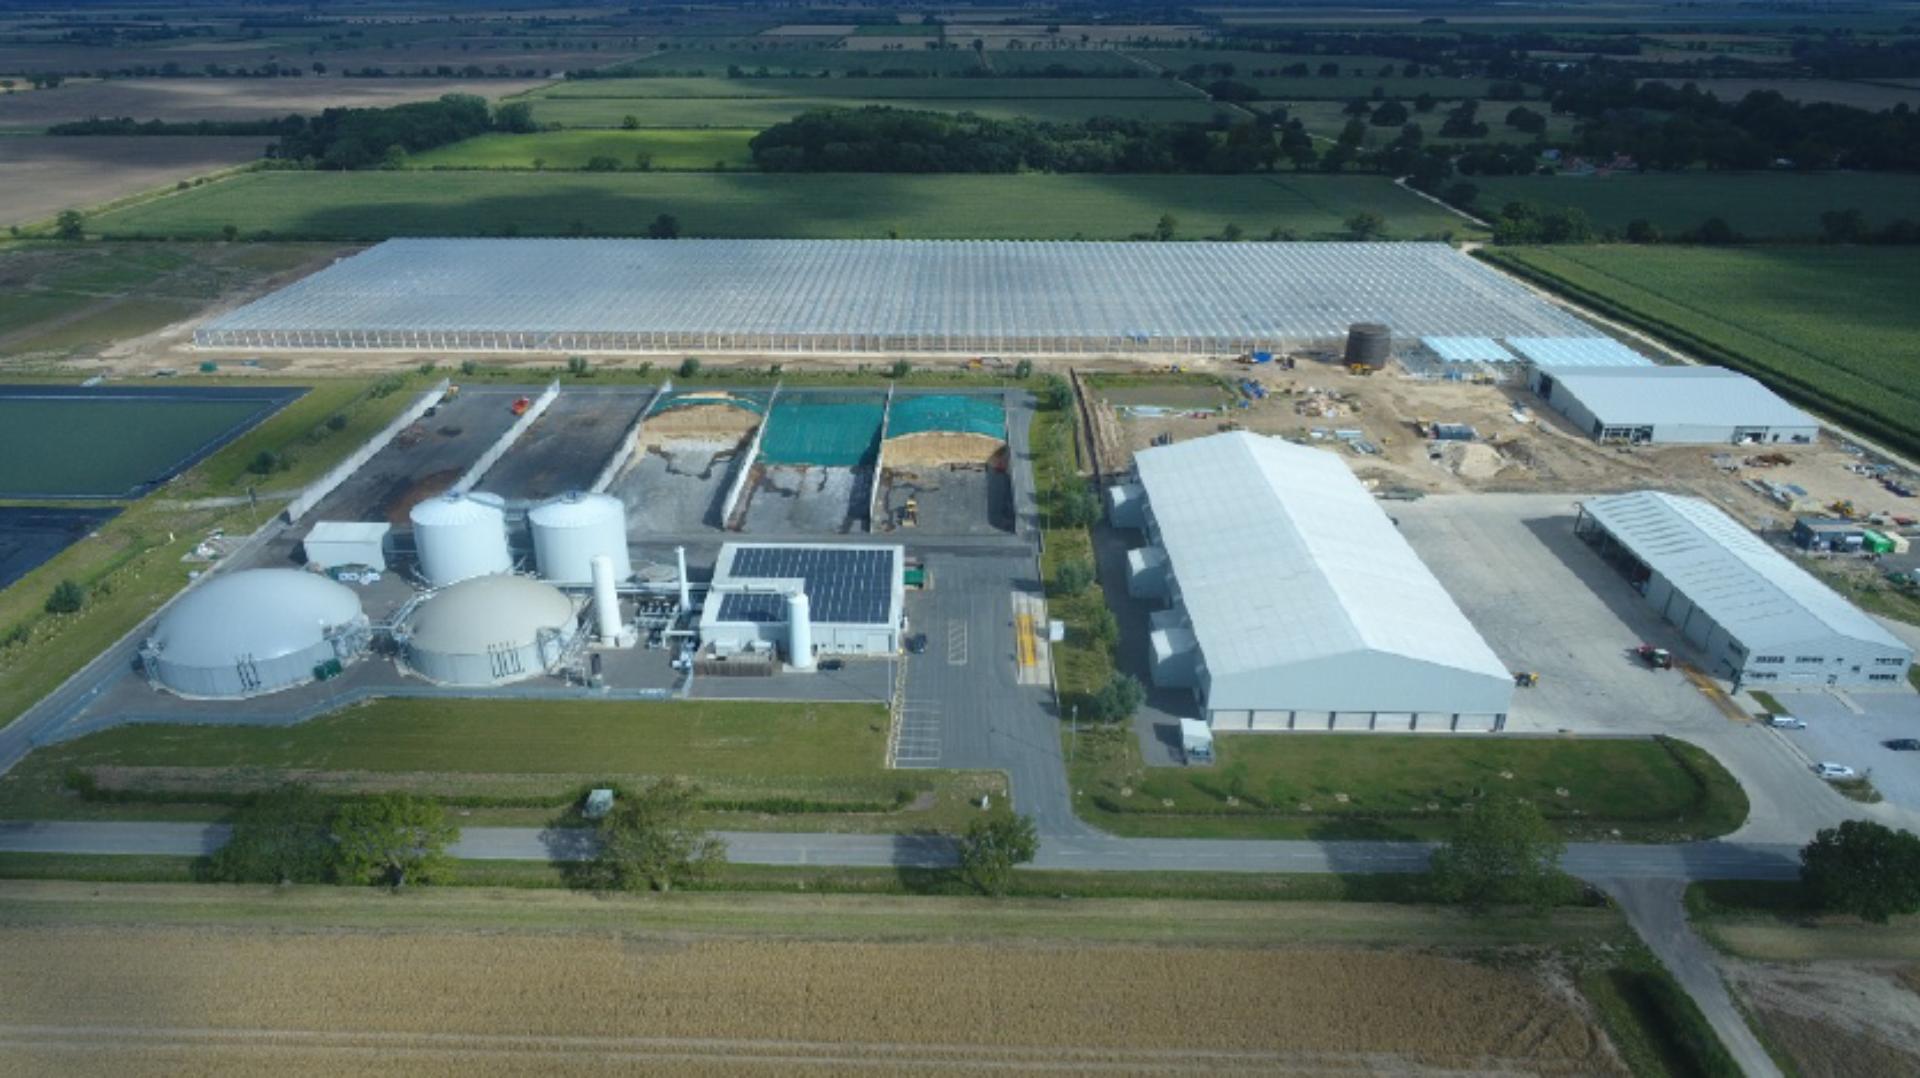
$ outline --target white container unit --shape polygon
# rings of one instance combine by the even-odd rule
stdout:
[[[633,573],[627,542],[625,505],[617,498],[606,494],[573,492],[539,505],[528,514],[536,563],[541,577],[556,584],[585,586],[593,582],[592,562],[597,556],[610,559],[616,582],[628,580]]]
[[[512,566],[504,512],[495,499],[451,493],[417,503],[410,512],[421,572],[429,585],[438,588],[476,577],[511,572]]]

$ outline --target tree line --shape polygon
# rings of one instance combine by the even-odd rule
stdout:
[[[51,125],[46,129],[49,135],[86,136],[101,135],[124,136],[283,136],[300,130],[306,121],[296,114],[279,119],[218,121],[208,120],[190,121],[136,120],[130,117],[106,118],[97,117]]]
[[[472,95],[448,94],[435,101],[404,104],[385,108],[331,108],[310,119],[298,119],[268,150],[268,158],[318,169],[345,170],[395,166],[409,154],[460,141],[489,131],[526,132],[537,130],[526,102],[507,103],[491,110],[484,98]]]

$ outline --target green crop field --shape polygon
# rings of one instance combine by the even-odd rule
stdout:
[[[9,441],[32,449],[0,454],[0,492],[13,497],[118,496],[165,472],[211,440],[258,415],[266,407],[261,400],[169,399],[114,397],[105,399],[49,398],[22,395],[0,397],[0,430],[6,431]]]
[[[1901,216],[1920,220],[1920,176],[1885,173],[1734,173],[1684,172],[1575,177],[1465,177],[1479,188],[1478,205],[1492,213],[1509,201],[1528,201],[1549,208],[1567,206],[1582,208],[1598,227],[1623,231],[1631,220],[1642,217],[1670,234],[1685,232],[1718,215],[1738,232],[1752,239],[1788,240],[1818,237],[1821,232],[1820,215],[1828,210],[1860,209],[1875,228]]]
[[[548,169],[582,169],[595,157],[612,158],[623,168],[634,168],[640,155],[645,155],[651,168],[674,170],[706,170],[719,164],[729,168],[753,168],[748,142],[758,132],[750,129],[660,129],[652,130],[589,130],[544,132],[529,134],[487,134],[412,156],[408,166],[418,169],[448,168],[469,169],[506,168],[532,168],[538,160]]]
[[[764,69],[769,75],[815,75],[824,70],[839,75],[851,70],[908,70],[932,75],[955,74],[980,68],[979,60],[971,50],[911,50],[859,51],[822,47],[810,48],[784,45],[761,48],[716,49],[672,49],[611,68],[609,73],[644,72],[699,73],[710,76],[724,76],[731,65],[751,74]]]
[[[1202,98],[1192,96],[1183,98],[906,98],[866,99],[831,97],[809,98],[672,98],[652,99],[574,98],[532,98],[534,117],[539,123],[578,128],[615,128],[631,115],[643,127],[765,128],[816,108],[855,108],[870,105],[951,113],[970,112],[993,118],[1021,118],[1059,122],[1079,122],[1099,116],[1171,122],[1207,122],[1223,108]]]
[[[722,237],[883,238],[893,231],[910,238],[1118,239],[1148,232],[1163,213],[1176,216],[1180,238],[1214,236],[1232,222],[1254,238],[1282,228],[1304,239],[1343,235],[1345,218],[1364,210],[1382,215],[1390,237],[1405,238],[1470,231],[1462,220],[1379,177],[1272,174],[1241,176],[1125,175],[940,175],[693,173],[538,174],[506,172],[256,172],[101,215],[90,226],[102,236],[217,238],[229,223],[244,233],[367,241],[402,235],[636,235],[660,212],[677,215],[685,235]]]
[[[865,100],[911,99],[1142,98],[1195,98],[1195,91],[1177,81],[1158,78],[955,78],[933,79],[878,78],[767,78],[735,79],[709,78],[645,78],[582,80],[558,83],[523,96],[528,100],[704,98],[849,98]]]
[[[1920,303],[1920,260],[1902,248],[1810,247],[1699,248],[1606,246],[1491,250],[1489,256],[1578,299],[1643,326],[1706,359],[1744,369],[1808,405],[1908,451],[1920,450]]]

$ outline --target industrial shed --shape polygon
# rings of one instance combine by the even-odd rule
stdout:
[[[1362,484],[1336,455],[1243,431],[1141,451],[1134,458],[1146,500],[1145,537],[1166,556],[1168,609],[1155,613],[1149,628],[1157,684],[1191,687],[1209,725],[1218,730],[1496,730],[1503,727],[1513,690],[1513,678]]]
[[[1581,505],[1575,532],[1620,570],[1660,615],[1706,656],[1710,673],[1757,687],[1802,685],[1895,686],[1903,684],[1913,652],[1874,620],[1714,506],[1694,498],[1644,491],[1593,499]]]
[[[1818,438],[1819,422],[1750,377],[1722,368],[1704,366],[1539,368],[1533,374],[1533,388],[1543,401],[1598,441],[1637,444],[1810,444]]]
[[[750,651],[777,651],[794,667],[810,667],[814,655],[889,655],[899,651],[904,605],[904,550],[901,546],[836,544],[728,544],[722,545],[700,621],[701,641],[723,657]]]
[[[1443,243],[1179,243],[910,240],[529,239],[400,239],[387,241],[195,329],[195,344],[210,348],[617,352],[695,349],[764,352],[1234,352],[1338,345],[1355,322],[1381,323],[1398,336],[1580,333],[1583,324],[1498,272]]]

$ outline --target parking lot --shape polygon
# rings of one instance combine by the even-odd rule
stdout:
[[[538,390],[511,387],[467,389],[400,433],[308,514],[314,520],[387,522],[404,526],[413,504],[445,491],[512,426],[511,404],[517,398]]]
[[[1775,731],[1807,758],[1809,765],[1827,760],[1849,766],[1869,778],[1888,802],[1920,811],[1920,752],[1886,749],[1884,741],[1920,737],[1920,695],[1909,691],[1871,691],[1835,692],[1823,690],[1811,692],[1771,691],[1782,707],[1807,724],[1805,729]]]
[[[1516,690],[1507,729],[1514,732],[1667,733],[1725,725],[1728,719],[1678,670],[1649,670],[1634,652],[1643,641],[1671,649],[1678,660],[1700,659],[1640,598],[1628,583],[1571,533],[1576,498],[1564,495],[1433,495],[1416,502],[1386,504],[1411,544],[1509,669],[1540,674],[1539,686]]]
[[[620,442],[656,392],[652,387],[624,387],[603,389],[565,389],[491,470],[482,476],[477,488],[515,502],[533,502],[588,488],[611,459]]]

